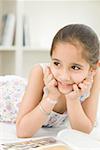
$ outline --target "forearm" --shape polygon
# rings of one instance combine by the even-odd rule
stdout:
[[[41,127],[44,123],[48,117],[49,116],[45,113],[46,112],[48,113],[50,113],[52,110],[54,106],[55,105],[49,105],[46,100],[42,100],[41,103],[41,105],[44,109],[46,111],[44,112],[43,113],[41,109],[40,108],[40,104],[33,110],[23,117],[17,125],[17,136],[20,137],[32,137],[32,135],[36,133],[39,128],[41,128]]]
[[[93,126],[92,122],[91,121],[85,113],[83,109],[79,100],[78,99],[76,100],[67,100],[67,109],[70,123],[72,128],[74,129],[88,133],[92,130]]]

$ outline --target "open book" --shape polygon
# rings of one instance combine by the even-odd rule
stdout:
[[[94,139],[89,135],[75,130],[69,129],[63,129],[58,133],[56,137],[50,136],[37,137],[28,139],[23,139],[19,142],[12,142],[4,143],[0,144],[0,150],[100,150],[100,143],[99,139],[98,141]]]

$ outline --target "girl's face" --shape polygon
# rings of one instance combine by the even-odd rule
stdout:
[[[90,66],[86,61],[86,60],[82,58],[81,53],[82,55],[82,48],[81,46],[77,46],[77,47],[69,43],[58,43],[55,47],[55,48],[52,55],[52,60],[50,65],[51,71],[54,77],[57,81],[58,85],[58,88],[61,93],[66,94],[72,91],[72,86],[75,82],[77,85],[81,82],[88,76],[90,68]]]

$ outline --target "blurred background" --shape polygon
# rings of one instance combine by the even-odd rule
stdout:
[[[49,62],[50,58],[49,53],[53,37],[58,30],[64,26],[71,23],[82,23],[88,25],[94,29],[98,36],[100,36],[100,23],[99,19],[100,15],[100,0],[83,0],[85,1],[79,0],[64,0],[66,1],[61,0],[57,1],[58,0],[44,0],[46,1],[40,0],[0,0],[0,75],[8,75],[13,74],[22,76],[27,78],[29,74],[30,70],[31,70],[35,63],[45,62]]]

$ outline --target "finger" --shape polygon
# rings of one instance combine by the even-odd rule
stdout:
[[[90,82],[86,80],[82,83],[86,86],[88,86],[86,87],[90,89],[92,87],[93,81]]]
[[[83,94],[89,90],[89,86],[88,86],[85,84],[81,83],[77,86],[79,86],[81,94]]]
[[[87,79],[89,81],[93,81],[94,74],[92,73],[94,72],[89,72]]]
[[[53,75],[52,74],[48,74],[50,75],[47,77],[47,83],[48,83],[53,79]]]
[[[88,77],[90,76],[88,76],[85,80],[84,79],[82,83],[88,85],[86,86],[90,85],[89,86],[91,85],[92,87],[93,81],[93,76]]]
[[[94,77],[96,75],[97,71],[95,68],[93,71],[92,69],[92,76]]]
[[[93,82],[93,78],[89,77],[88,77],[85,79],[80,83],[79,84],[81,84],[81,83],[84,84],[89,85],[87,84],[92,84]]]
[[[82,83],[84,84],[88,87],[86,88],[91,88],[93,83],[93,81],[90,82],[86,80]]]
[[[52,79],[51,82],[49,82],[48,86],[57,86],[57,81],[54,79]]]
[[[51,79],[47,79],[50,74],[50,70],[48,66],[46,66],[44,74],[44,83],[47,84],[48,80],[49,80]],[[49,76],[49,78],[50,78],[50,77]]]
[[[79,94],[79,89],[77,85],[75,83],[73,86],[73,91],[77,94]]]
[[[84,87],[84,85],[85,84],[82,83],[78,84],[78,87],[81,89],[85,88]]]
[[[44,77],[44,82],[46,86],[53,78],[53,75],[52,74],[48,74],[50,75]]]

